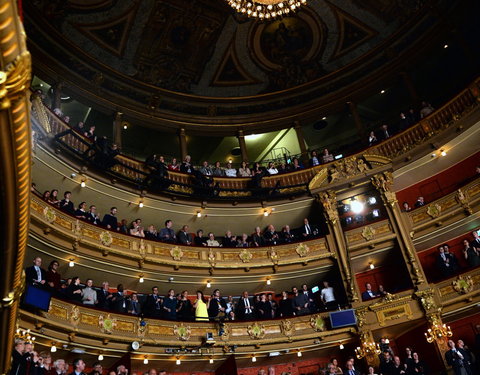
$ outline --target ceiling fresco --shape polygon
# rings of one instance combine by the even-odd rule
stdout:
[[[293,16],[267,23],[241,18],[222,0],[34,0],[26,8],[26,13],[35,14],[35,22],[42,22],[49,27],[49,37],[79,50],[105,67],[144,83],[163,89],[202,96],[227,97],[248,96],[285,90],[314,80],[347,67],[392,37],[423,5],[422,0],[356,0],[352,1],[334,0],[310,0],[307,6]],[[34,40],[41,37],[37,33],[28,36]]]

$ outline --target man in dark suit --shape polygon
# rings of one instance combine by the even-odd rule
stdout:
[[[192,244],[193,240],[192,236],[188,231],[189,228],[188,225],[184,225],[178,235],[178,242],[183,245],[189,246]]]
[[[135,315],[137,316],[141,315],[141,308],[140,304],[138,300],[138,295],[135,293],[133,293],[128,301],[128,307],[127,309],[129,314]]]
[[[189,173],[189,174],[193,173],[194,168],[193,167],[191,163],[191,159],[190,155],[186,155],[184,162],[182,163],[180,167],[180,171],[184,173]]]
[[[237,246],[237,237],[231,234],[233,233],[229,230],[225,233],[225,236],[222,242],[223,247],[226,248],[233,248]]]
[[[380,129],[379,132],[379,137],[377,137],[381,140],[379,141],[383,141],[391,137],[391,135],[392,135],[388,129],[388,125],[384,124],[383,124]]]
[[[474,238],[470,243],[470,247],[474,248],[475,249],[480,250],[480,237],[477,232],[478,231],[473,231],[472,234]]]
[[[372,290],[372,287],[370,283],[365,283],[366,291],[362,292],[362,301],[366,301],[377,297],[379,296]]]
[[[310,291],[309,290],[307,284],[303,284],[302,286],[302,290],[301,292],[308,297],[308,307],[311,313],[315,313],[318,310],[315,302],[315,298],[314,294]]]
[[[456,348],[453,340],[448,340],[448,345],[450,349],[445,354],[445,359],[448,365],[452,367],[454,371],[455,375],[472,375],[470,364],[467,353],[462,349]]]
[[[82,359],[78,358],[73,361],[73,365],[74,371],[70,374],[68,375],[87,375],[84,373],[85,367],[85,363]]]
[[[33,261],[33,265],[31,267],[27,267],[25,270],[26,276],[26,281],[27,285],[32,285],[41,286],[45,285],[46,279],[46,271],[42,268],[41,267],[42,263],[42,259],[39,257],[35,257]]]
[[[253,311],[253,304],[251,300],[249,298],[248,292],[244,291],[237,304],[236,311],[237,309],[236,314],[239,320],[249,320],[253,319],[254,316]]]
[[[213,293],[212,298],[210,301],[208,311],[209,318],[215,320],[222,320],[226,318],[226,314],[225,312],[227,308],[226,302],[225,301],[220,295],[220,291],[219,289],[215,289]]]
[[[356,370],[355,370],[353,366],[353,362],[352,360],[348,360],[346,364],[346,367],[344,372],[342,373],[345,375],[360,375],[360,373]]]
[[[127,302],[126,296],[124,292],[124,288],[122,283],[117,286],[117,292],[113,294],[113,296],[111,302],[112,306],[112,310],[119,313],[126,313],[127,311]]]
[[[317,235],[318,234],[318,230],[315,226],[311,225],[310,224],[308,219],[306,218],[304,218],[304,223],[302,227],[300,228],[300,232],[301,232],[304,239],[308,239],[313,237]]]
[[[266,244],[267,245],[269,246],[278,244],[280,241],[279,234],[275,231],[275,227],[272,224],[268,225],[267,230],[265,231],[263,236]]]
[[[159,295],[158,294],[158,287],[154,286],[152,289],[152,294],[148,295],[144,304],[143,309],[146,316],[157,318],[160,318],[162,314],[162,301]]]
[[[86,215],[86,220],[90,222],[92,224],[97,225],[101,224],[101,222],[99,216],[96,211],[96,207],[95,205],[91,205],[89,208],[89,210]]]
[[[165,227],[160,230],[159,236],[160,240],[165,242],[174,243],[176,242],[176,236],[174,230],[172,229],[173,225],[173,224],[172,220],[166,220],[165,223]]]
[[[64,198],[60,203],[60,209],[67,212],[67,213],[74,214],[75,210],[73,202],[69,199],[71,199],[71,193],[70,191],[66,191],[64,194]]]
[[[110,214],[105,214],[102,221],[102,225],[106,227],[108,229],[115,230],[119,230],[118,226],[118,222],[116,217],[117,209],[116,207],[112,207],[110,211]]]
[[[111,300],[113,296],[109,291],[109,283],[105,280],[102,284],[102,289],[97,292],[97,307],[102,309],[109,310],[111,307]]]

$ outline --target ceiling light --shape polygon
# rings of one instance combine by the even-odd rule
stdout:
[[[448,44],[446,44],[442,47],[445,49],[447,49],[449,47]]]
[[[364,209],[364,204],[361,202],[357,200],[353,200],[351,203],[351,209],[353,213],[357,214],[361,213]]]
[[[54,345],[52,345],[51,348],[51,352],[56,352],[57,350],[56,346]]]
[[[128,126],[125,124],[123,127],[124,130],[127,130]]]
[[[99,354],[98,357],[98,361],[102,361],[104,358],[102,354]]]
[[[442,150],[441,151],[440,155],[442,156],[446,156],[447,155],[446,151]]]
[[[340,344],[339,347],[340,350],[343,350],[344,349],[344,345],[342,344]]]
[[[210,281],[207,281],[206,287],[209,288],[211,287],[211,285]]]
[[[75,263],[74,263],[73,259],[69,261],[69,267],[74,267]]]
[[[251,359],[252,362],[256,362],[257,359],[256,358],[254,354]]]
[[[380,93],[380,94],[384,94],[385,92],[385,90],[381,90]]]
[[[322,120],[326,120],[327,118],[325,115],[322,119]]]

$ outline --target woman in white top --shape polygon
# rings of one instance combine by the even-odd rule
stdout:
[[[248,168],[248,164],[244,161],[242,161],[241,166],[238,171],[241,178],[242,177],[251,177],[252,174],[251,173],[250,169]]]
[[[215,239],[214,235],[211,231],[208,235],[207,246],[210,247],[220,247],[220,246],[219,242]]]
[[[137,221],[138,220],[136,220],[132,222],[130,230],[130,234],[134,236],[141,237],[145,237],[144,231],[142,227],[140,227]]]
[[[267,169],[267,171],[270,175],[274,175],[278,174],[278,171],[273,162],[269,162]]]
[[[322,158],[323,163],[327,163],[333,161],[334,159],[333,155],[329,153],[328,149],[324,149],[323,153]]]
[[[237,172],[236,169],[232,168],[232,164],[230,162],[226,164],[228,165],[227,166],[225,170],[225,175],[228,177],[235,177],[237,176]]]

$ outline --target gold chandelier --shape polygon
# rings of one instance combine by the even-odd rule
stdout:
[[[427,341],[429,343],[431,343],[436,340],[439,339],[445,338],[452,337],[453,333],[450,327],[445,324],[437,323],[431,325],[431,328],[428,328],[427,332],[424,333]]]
[[[359,359],[366,357],[371,357],[377,355],[379,355],[381,352],[380,348],[378,344],[374,342],[365,342],[367,341],[363,342],[361,347],[357,347],[355,350],[356,357]]]
[[[278,17],[282,17],[294,12],[302,6],[306,4],[308,0],[226,0],[232,8],[233,8],[238,12],[252,18],[263,19],[274,19]]]
[[[21,339],[25,341],[27,343],[34,343],[34,342],[36,338],[31,334],[30,329],[26,330],[23,330],[19,328],[18,327],[15,333],[15,338]]]

